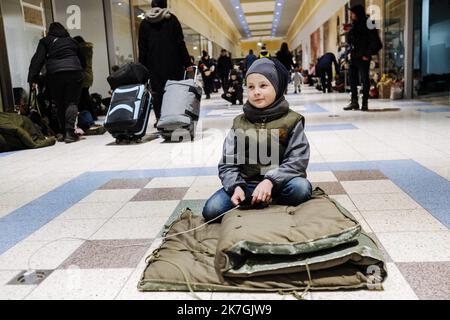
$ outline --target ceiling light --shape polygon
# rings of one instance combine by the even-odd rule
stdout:
[[[242,29],[249,39],[251,37],[251,33],[249,29],[247,21],[245,17],[244,12],[242,9],[241,4],[239,0],[229,0],[234,8],[236,13],[236,15],[240,23]]]

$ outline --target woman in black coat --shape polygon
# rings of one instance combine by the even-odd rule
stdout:
[[[288,45],[287,43],[283,43],[279,51],[277,52],[276,57],[285,67],[288,72],[290,72],[292,69],[294,64],[293,61],[293,56],[291,52],[289,50]]]
[[[29,68],[28,81],[34,88],[38,81],[41,70],[45,63],[46,69],[46,78],[51,97],[57,106],[59,125],[62,130],[60,133],[65,134],[65,142],[69,143],[77,141],[78,139],[75,133],[75,124],[78,113],[77,105],[81,94],[84,76],[83,71],[86,65],[84,57],[77,42],[72,38],[62,24],[55,22],[50,25],[48,35],[40,40],[37,50],[32,59]]]
[[[192,66],[190,56],[187,50],[181,25],[176,16],[169,12],[167,8],[167,0],[152,0],[152,9],[146,14],[146,18],[141,22],[139,33],[139,61],[149,69],[153,100],[153,108],[158,122],[161,115],[161,108],[165,85],[168,80],[182,80],[184,77],[184,71]]]

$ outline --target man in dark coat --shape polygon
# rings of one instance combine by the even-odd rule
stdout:
[[[232,67],[232,61],[227,51],[228,50],[222,49],[221,51],[221,55],[218,59],[217,67],[218,75],[219,75],[224,93],[228,91],[229,86],[228,81]]]
[[[292,69],[294,64],[293,60],[293,56],[291,52],[289,50],[288,44],[286,43],[282,43],[282,45],[280,49],[276,54],[276,58],[281,62],[288,72],[290,72]]]
[[[178,18],[167,9],[167,0],[152,0],[152,9],[146,14],[146,18],[141,22],[139,33],[139,61],[149,69],[152,92],[153,102],[153,107],[157,121],[158,121],[161,115],[161,108],[165,85],[168,80],[174,80],[178,81],[183,79],[185,70],[192,71],[190,68],[192,64],[184,39],[182,28]]]
[[[48,35],[39,42],[36,52],[33,57],[30,64],[28,77],[28,81],[34,88],[38,82],[39,74],[45,63],[47,82],[51,96],[57,107],[59,124],[62,129],[61,135],[65,133],[65,143],[77,142],[78,138],[75,132],[75,124],[78,113],[78,105],[82,89],[84,76],[83,71],[86,66],[86,62],[79,45],[69,34],[62,24],[55,22],[50,25]]]
[[[214,88],[214,78],[215,66],[213,61],[210,57],[207,51],[203,51],[202,53],[202,57],[200,61],[198,66],[201,73],[204,85],[204,90],[206,97],[206,99],[210,99]]]
[[[362,111],[368,111],[368,103],[370,84],[369,72],[372,52],[377,51],[372,47],[377,44],[373,41],[372,31],[368,29],[367,24],[368,17],[367,17],[365,9],[362,5],[355,5],[350,9],[351,17],[353,23],[348,35],[349,54],[350,64],[350,82],[352,95],[351,102],[344,110],[359,110],[360,106],[358,100],[358,85],[360,80],[364,88],[363,89]]]
[[[247,71],[251,66],[258,58],[254,53],[255,52],[251,49],[250,48],[249,53],[245,58],[244,65],[244,69],[245,75]]]
[[[325,94],[328,90],[328,93],[332,92],[332,84],[333,76],[332,67],[334,63],[336,75],[340,73],[340,67],[337,61],[336,56],[332,53],[327,53],[320,58],[319,58],[318,62],[316,66],[316,71],[317,75],[321,78],[322,89]]]

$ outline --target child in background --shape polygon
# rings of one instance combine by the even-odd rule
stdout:
[[[297,206],[311,198],[313,188],[307,179],[306,170],[309,163],[310,153],[310,147],[304,131],[305,122],[303,116],[291,110],[284,94],[288,85],[289,77],[288,71],[279,61],[263,58],[253,63],[246,74],[248,101],[244,106],[244,113],[233,120],[233,126],[224,143],[222,160],[219,165],[219,176],[222,182],[223,188],[215,193],[207,202],[203,210],[203,216],[207,222],[220,222],[221,215],[239,205],[244,206],[248,205],[252,206],[267,205],[272,202],[280,205]],[[255,149],[268,151],[271,156],[268,160],[259,152],[255,153]]]
[[[296,66],[293,73],[292,80],[294,84],[295,91],[294,94],[301,93],[301,84],[303,83],[304,79],[304,78],[299,67],[297,66]]]
[[[231,70],[230,75],[228,92],[223,94],[222,98],[232,103],[232,105],[235,105],[238,100],[240,105],[243,105],[243,82],[237,70]]]

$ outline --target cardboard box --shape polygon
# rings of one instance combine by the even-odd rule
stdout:
[[[392,82],[388,82],[384,83],[380,83],[378,84],[379,96],[380,99],[390,99],[391,93]]]

